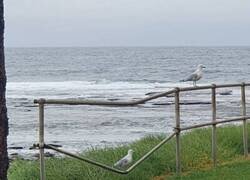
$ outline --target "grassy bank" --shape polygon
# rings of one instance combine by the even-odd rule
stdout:
[[[201,180],[199,179],[206,180],[218,180],[216,179],[223,180],[245,180],[250,179],[250,175],[249,171],[250,167],[250,159],[248,158],[249,159],[244,159],[236,160],[230,163],[226,163],[216,168],[210,169],[205,169],[187,173],[183,176],[179,177],[175,176],[166,176],[161,177],[162,179],[173,180]]]
[[[78,180],[100,180],[119,180],[128,179],[143,180],[157,178],[155,179],[174,179],[179,178],[174,176],[175,168],[175,140],[173,139],[156,152],[148,159],[132,172],[127,175],[120,175],[109,172],[77,160],[70,158],[50,158],[46,160],[46,175],[48,180],[67,180],[71,179]],[[211,155],[211,129],[198,129],[183,135],[181,140],[182,146],[182,168],[183,174],[190,172],[200,172],[199,170],[208,169],[212,166]],[[164,138],[162,135],[157,137],[147,137],[142,139],[127,146],[115,148],[95,149],[88,151],[83,155],[93,159],[111,165],[127,153],[127,149],[131,148],[135,151],[134,156],[135,160],[138,159]],[[242,132],[242,128],[234,126],[226,126],[228,127],[218,128],[218,163],[220,164],[241,158],[243,153]],[[9,180],[31,180],[38,179],[39,175],[39,166],[38,162],[30,161],[16,160],[11,165],[9,172]],[[160,178],[155,177],[160,176]]]

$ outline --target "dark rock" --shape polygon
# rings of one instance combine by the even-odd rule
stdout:
[[[39,158],[40,154],[39,156],[39,153],[35,153],[33,156],[33,157],[38,158]]]
[[[107,143],[107,141],[103,140],[101,141],[99,142],[101,143]]]
[[[187,102],[183,101],[185,102],[180,102],[180,105],[202,105],[203,103],[203,105],[207,104],[211,104],[211,102],[207,101],[185,101]]]
[[[175,95],[174,94],[170,94],[165,97],[175,97]]]
[[[218,93],[221,95],[232,95],[232,92],[234,91],[230,90],[225,90]]]
[[[103,122],[99,125],[104,126],[111,126],[112,124],[112,122],[110,122],[106,121],[108,122]]]
[[[159,94],[161,92],[148,92],[150,93],[146,93],[145,95],[150,96],[152,96],[156,94]]]
[[[29,151],[30,150],[38,149],[38,147],[35,143],[33,146],[29,147]],[[57,147],[58,148],[63,146],[59,144],[47,144],[53,146],[53,147]]]
[[[58,144],[47,144],[52,146],[55,147],[62,147],[62,145]]]
[[[16,149],[16,150],[20,149],[24,149],[24,147],[14,146],[12,147],[8,147],[8,149]]]
[[[18,153],[11,153],[10,155],[9,153],[9,158],[10,162],[11,162],[17,159],[24,159],[20,156],[19,155]]]
[[[32,150],[37,149],[36,147],[32,146],[28,148],[30,149],[28,150]]]
[[[49,152],[47,152],[43,155],[45,155],[45,157],[54,157],[56,155]]]
[[[153,105],[171,105],[175,103],[172,102],[155,102],[157,103],[153,103]]]
[[[149,96],[153,96],[161,93],[163,92],[148,92],[150,93],[146,93],[145,95]],[[174,94],[168,94],[170,95],[166,95],[165,97],[174,97]]]
[[[116,98],[110,98],[107,100],[112,101],[118,101],[120,99]]]
[[[179,105],[200,105],[211,104],[211,102],[207,101],[183,101],[179,103],[181,104]],[[173,102],[160,102],[156,103],[153,103],[153,105],[172,105],[176,103]]]
[[[55,157],[55,154],[53,154],[49,152],[45,152],[44,155],[46,157]],[[35,153],[33,156],[33,157],[38,158],[40,157],[40,154],[39,153]]]
[[[30,108],[34,107],[38,107],[35,105],[27,105],[24,107],[30,107]]]

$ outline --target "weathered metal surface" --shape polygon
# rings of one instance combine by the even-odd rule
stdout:
[[[138,100],[130,101],[119,101],[115,102],[111,101],[91,100],[70,99],[47,99],[43,102],[46,104],[58,104],[77,105],[92,105],[111,106],[133,106],[145,103],[145,102],[156,99],[161,97],[165,97],[167,95],[171,94],[175,92],[175,90],[170,90],[170,91],[159,93],[155,95],[144,98]],[[34,100],[34,103],[38,103],[42,100],[39,99],[38,100]]]
[[[228,118],[223,120],[211,122],[198,124],[196,125],[185,127],[179,129],[182,131],[189,130],[203,127],[210,126],[216,124],[221,124],[233,122],[242,121],[245,119],[250,119],[250,116],[240,116],[238,117]]]
[[[126,170],[122,171],[124,170],[117,169],[113,167],[107,165],[90,159],[85,157],[78,156],[72,153],[68,152],[64,150],[58,149],[59,148],[52,146],[54,145],[45,144],[44,148],[51,149],[53,150],[75,158],[81,160],[99,167],[116,173],[121,174],[127,174],[137,167],[140,164],[144,161],[150,156],[157,150],[171,139],[175,136],[176,133],[172,133],[171,135],[167,137],[158,144],[147,153],[138,160],[131,166]]]
[[[248,135],[247,130],[247,120],[245,119],[243,119],[243,137],[244,153],[245,157],[249,156],[248,155],[248,138],[247,133]],[[241,104],[242,108],[241,106],[242,112],[242,116],[246,116],[246,100],[245,89],[245,85],[246,84],[242,83],[241,88],[241,102],[242,106]]]
[[[39,105],[39,143],[40,159],[40,178],[41,180],[45,180],[45,168],[44,151],[44,105],[45,104],[41,103]]]
[[[43,104],[58,104],[77,105],[93,105],[112,106],[134,106],[140,104],[142,104],[148,101],[152,100],[169,95],[175,93],[176,89],[174,89],[164,92],[155,94],[155,95],[144,98],[138,100],[130,101],[119,101],[115,102],[111,101],[89,100],[71,99],[48,99],[44,100]],[[190,91],[197,90],[210,89],[214,86],[213,85],[209,85],[207,86],[203,86],[189,87],[179,88],[179,91]],[[221,85],[216,85],[216,88],[235,87],[239,87],[243,84],[225,84]],[[41,99],[35,99],[34,102],[35,103],[37,104],[40,103]],[[250,86],[250,83],[246,83],[245,86]]]
[[[181,154],[180,145],[180,132],[182,131],[178,131],[180,128],[180,102],[179,98],[180,94],[179,88],[176,88],[175,97],[175,115],[176,125],[175,129],[177,130],[176,133],[176,173],[179,174],[180,174],[181,170],[181,162],[180,158]]]
[[[216,166],[217,152],[217,145],[216,128],[216,124],[213,124],[212,127],[212,154],[213,164],[214,168]],[[211,91],[212,95],[211,97],[212,107],[212,122],[216,122],[216,86],[214,83],[212,86],[212,93]]]

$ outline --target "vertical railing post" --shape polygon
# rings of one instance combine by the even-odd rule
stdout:
[[[176,128],[175,126],[176,132],[176,171],[177,175],[179,175],[181,171],[181,167],[180,154],[180,109],[179,96],[180,92],[179,88],[176,88],[175,95],[175,112]]]
[[[248,155],[248,145],[247,130],[247,121],[245,118],[243,121],[243,138],[244,152],[244,156],[247,157]],[[241,88],[241,104],[242,116],[246,116],[246,100],[245,96],[246,98],[245,91],[245,83],[242,83]]]
[[[213,164],[214,168],[216,166],[217,158],[217,145],[216,128],[216,124],[213,124],[212,129],[212,156]],[[212,122],[216,122],[216,85],[214,84],[212,84],[212,93],[211,97],[212,111]]]
[[[40,160],[40,180],[45,180],[45,168],[44,151],[44,104],[45,100],[44,99],[40,99],[39,102],[39,144]]]

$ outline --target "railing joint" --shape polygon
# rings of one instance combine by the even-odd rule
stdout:
[[[43,106],[46,102],[46,99],[42,98],[38,99],[35,99],[34,102],[36,104],[43,104]]]
[[[37,143],[33,144],[31,148],[38,149],[43,149],[47,148],[46,144],[44,143]]]
[[[39,143],[38,146],[39,149],[45,149],[46,146],[45,143]]]
[[[30,147],[33,149],[39,149],[39,143],[35,143]]]
[[[174,87],[175,93],[179,93],[180,92],[180,88],[179,87],[175,87],[175,89]]]
[[[182,129],[179,127],[174,127],[173,131],[177,134],[181,134],[180,133]]]

